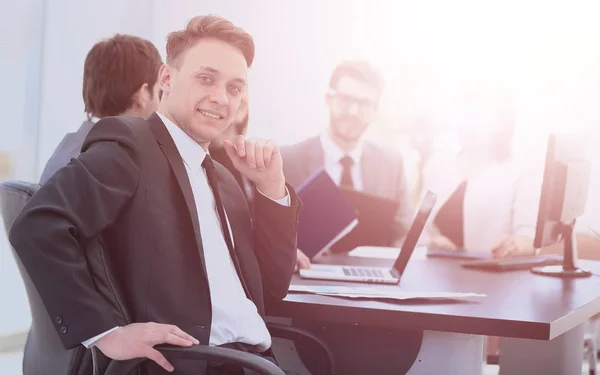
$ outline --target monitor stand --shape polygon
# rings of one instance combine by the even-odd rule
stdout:
[[[531,271],[535,274],[539,275],[563,278],[584,278],[589,277],[593,274],[589,271],[576,267],[577,257],[577,248],[576,237],[574,234],[574,228],[575,224],[574,222],[570,225],[561,224],[564,242],[563,261],[563,265],[559,266],[552,266],[534,267]]]

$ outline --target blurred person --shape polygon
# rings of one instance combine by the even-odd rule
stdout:
[[[271,337],[263,319],[265,292],[278,299],[287,294],[296,258],[296,226],[300,203],[292,188],[285,184],[280,148],[273,142],[238,137],[235,144],[225,140],[224,146],[236,169],[255,185],[253,216],[248,210],[243,193],[229,171],[207,154],[208,146],[230,126],[239,108],[255,52],[253,39],[247,32],[218,16],[199,16],[191,19],[183,30],[170,33],[167,39],[167,62],[160,68],[159,81],[163,93],[158,110],[146,119],[130,117],[105,117],[94,126],[84,142],[81,155],[56,173],[29,201],[11,228],[9,238],[41,297],[65,349],[78,346],[95,347],[108,358],[119,360],[149,357],[139,368],[141,375],[156,375],[174,371],[184,375],[245,373],[241,368],[231,369],[216,363],[175,359],[171,363],[153,346],[164,343],[178,346],[209,345],[245,351],[272,361]],[[96,243],[101,244],[113,273],[129,314],[128,321],[96,288],[97,283],[109,283],[104,257],[97,255]]]
[[[516,121],[515,109],[507,99],[498,94],[477,92],[469,95],[458,106],[459,115],[457,130],[460,147],[458,152],[440,152],[432,156],[423,173],[423,191],[430,190],[438,195],[438,200],[426,232],[430,248],[450,250],[463,249],[467,251],[492,252],[494,257],[534,255],[533,243],[540,193],[541,171],[534,171],[518,163],[512,156],[511,148]]]
[[[400,202],[396,217],[397,229],[393,245],[399,247],[412,219],[413,211],[406,179],[403,159],[400,153],[377,145],[365,139],[365,133],[376,117],[380,99],[384,86],[383,80],[379,72],[366,61],[345,61],[338,65],[333,71],[325,98],[329,111],[329,123],[327,129],[319,135],[290,146],[282,148],[286,180],[294,187],[302,183],[320,168],[324,168],[338,186],[353,189],[384,198],[392,199]],[[299,249],[297,257],[297,268],[310,268],[310,259]]]
[[[160,86],[158,82],[158,73],[163,61],[157,49],[151,42],[135,36],[118,34],[110,38],[103,40],[94,45],[87,55],[84,65],[82,94],[87,118],[76,132],[67,134],[62,140],[48,161],[40,179],[41,184],[45,183],[56,171],[69,163],[72,158],[76,158],[80,153],[84,140],[93,126],[99,119],[109,116],[126,116],[146,118],[157,109],[160,98]]]
[[[496,258],[534,254],[533,240],[535,235],[543,166],[539,165],[537,169],[524,165],[513,158],[512,144],[516,123],[516,111],[513,104],[500,89],[481,89],[467,94],[457,106],[458,117],[457,134],[460,146],[458,152],[444,151],[433,154],[423,172],[423,191],[430,190],[439,196],[422,240],[430,249],[461,250],[479,252],[489,252]],[[498,364],[499,342],[498,337],[487,337],[487,364]]]

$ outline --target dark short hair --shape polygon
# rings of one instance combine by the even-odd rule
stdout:
[[[129,35],[117,34],[111,38],[103,40],[94,45],[87,55],[84,66],[83,83],[82,93],[85,106],[85,112],[90,116],[103,117],[120,115],[132,106],[132,95],[147,83],[151,94],[154,86],[158,79],[158,73],[162,63],[161,55],[152,43],[144,39]]]
[[[384,85],[383,79],[378,70],[374,68],[371,64],[365,61],[345,61],[337,65],[335,68],[330,79],[330,89],[336,89],[339,82],[342,78],[347,76],[372,86],[380,93],[383,91]]]
[[[245,58],[248,67],[250,67],[254,59],[255,49],[253,38],[245,31],[226,19],[215,15],[205,15],[203,16],[197,16],[189,20],[184,29],[170,33],[167,38],[166,50],[167,54],[167,63],[173,66],[178,67],[180,63],[180,58],[186,51],[200,40],[206,38],[212,38],[220,40],[227,43],[241,51]]]

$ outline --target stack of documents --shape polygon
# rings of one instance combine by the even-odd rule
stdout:
[[[289,292],[295,292],[308,293],[331,296],[352,298],[373,299],[416,300],[414,299],[424,300],[450,300],[470,298],[479,298],[486,297],[486,294],[468,293],[444,292],[414,292],[404,291],[400,289],[396,290],[385,288],[359,287],[349,286],[313,285],[290,285]]]

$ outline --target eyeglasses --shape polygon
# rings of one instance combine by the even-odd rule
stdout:
[[[377,107],[377,102],[375,101],[363,98],[357,98],[353,96],[346,94],[341,93],[331,88],[328,92],[329,96],[336,99],[340,105],[345,107],[349,107],[353,105],[357,105],[361,111],[373,110]]]

